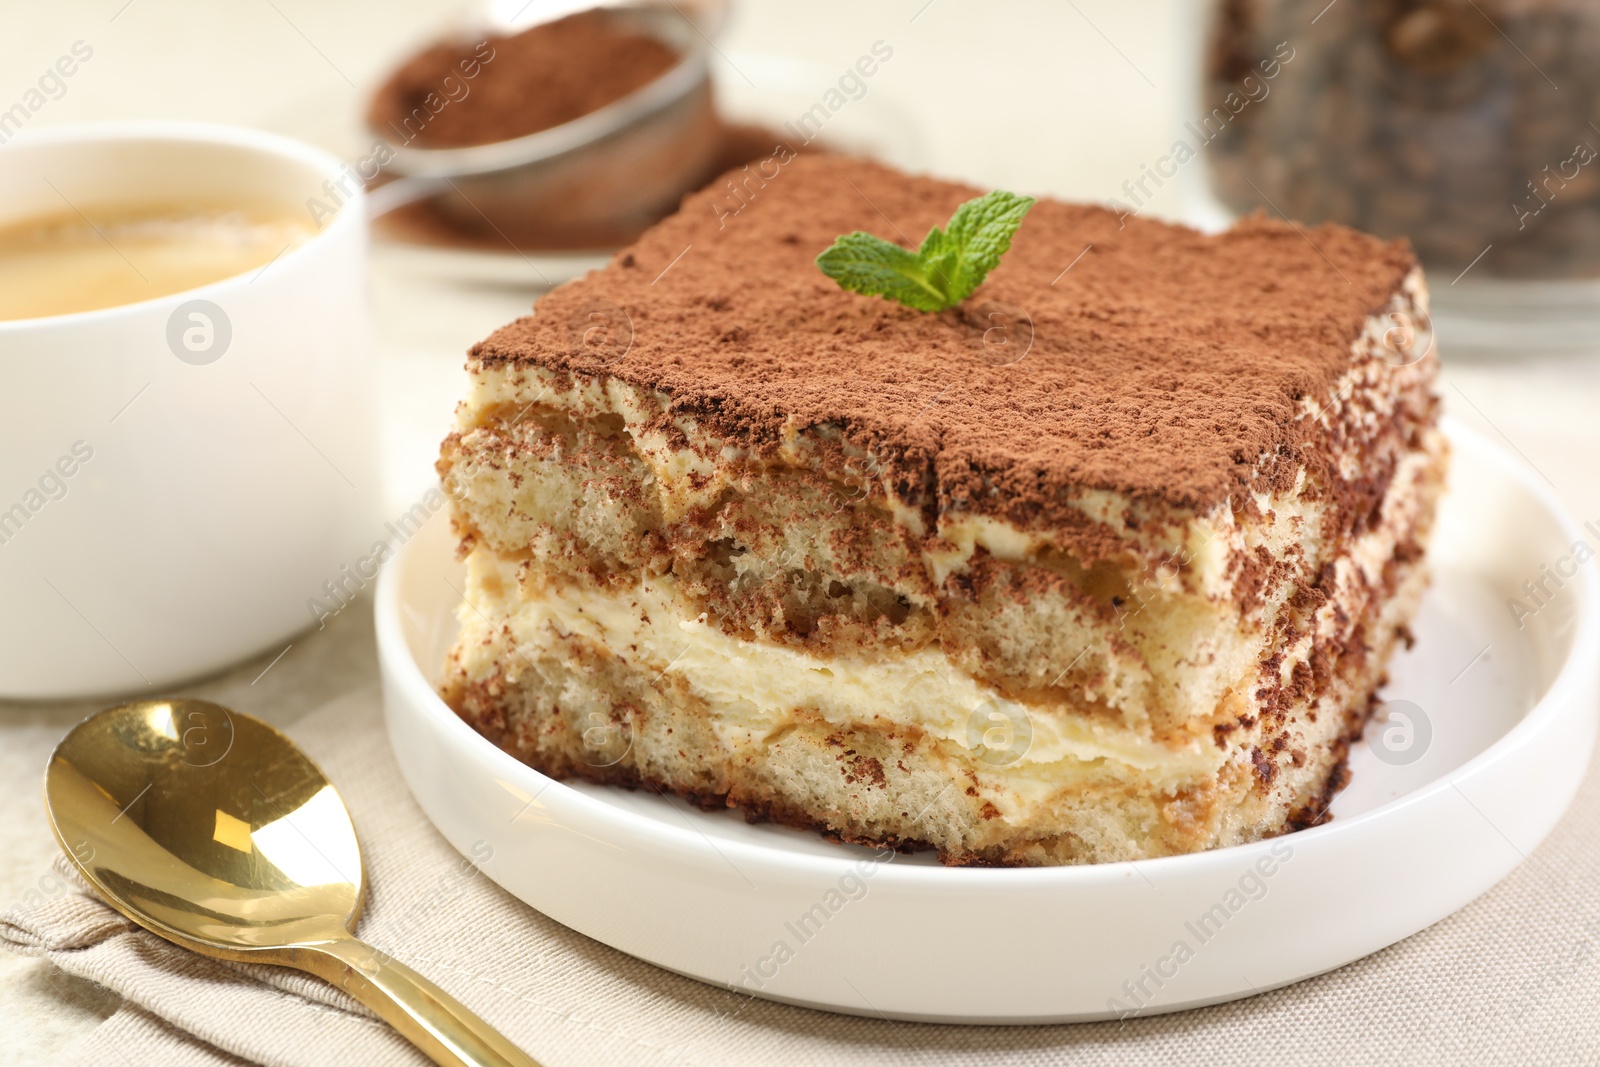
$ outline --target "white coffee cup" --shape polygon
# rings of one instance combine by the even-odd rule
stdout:
[[[84,205],[236,201],[300,213],[317,200],[320,229],[263,268],[170,296],[98,310],[0,324],[0,698],[48,698],[149,692],[281,645],[315,621],[306,604],[344,583],[342,568],[363,556],[383,531],[373,507],[378,495],[370,409],[372,382],[365,204],[338,158],[308,145],[258,131],[202,124],[138,122],[70,127],[21,134],[0,147],[0,225]]]

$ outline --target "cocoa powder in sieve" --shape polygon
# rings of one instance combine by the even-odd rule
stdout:
[[[677,62],[678,54],[658,38],[632,30],[604,11],[589,10],[515,34],[477,42],[443,41],[422,51],[397,69],[375,94],[368,111],[368,125],[400,142],[424,148],[458,148],[513,139],[569,122],[624,97],[663,74]]]

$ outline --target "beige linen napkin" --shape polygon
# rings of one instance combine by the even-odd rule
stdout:
[[[406,790],[383,734],[377,691],[369,688],[324,708],[290,730],[342,790],[361,832],[371,885],[360,934],[436,981],[550,1067],[581,1064],[668,1065],[884,1063],[889,1064],[1282,1064],[1286,1062],[1600,1062],[1600,779],[1591,775],[1569,815],[1546,844],[1500,886],[1455,916],[1389,950],[1317,979],[1241,1002],[1190,1012],[1111,1023],[1048,1027],[954,1027],[837,1016],[760,1001],[661,971],[570,931],[511,898],[453,851],[433,830]],[[133,926],[80,890],[0,918],[0,941],[121,993],[124,1005],[64,1056],[67,1064],[194,1067],[244,1063],[313,1067],[329,1064],[423,1064],[422,1058],[371,1015],[331,987],[282,969],[227,965],[189,954]]]

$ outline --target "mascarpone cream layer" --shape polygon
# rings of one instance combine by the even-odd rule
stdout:
[[[685,619],[676,613],[670,577],[646,579],[626,594],[572,586],[517,590],[516,565],[481,549],[469,556],[469,602],[461,612],[466,649],[487,618],[509,626],[512,640],[530,661],[550,643],[550,634],[578,638],[605,648],[638,669],[679,681],[708,706],[719,738],[733,750],[758,748],[806,713],[840,725],[864,723],[916,728],[964,752],[981,769],[1058,788],[1077,773],[1132,774],[1156,789],[1171,790],[1214,775],[1226,757],[1207,733],[1177,746],[1159,743],[1117,723],[1016,702],[952,666],[942,652],[932,648],[893,658],[819,657],[774,644],[752,642],[727,635],[702,619]],[[523,667],[513,656],[496,661],[511,682]]]

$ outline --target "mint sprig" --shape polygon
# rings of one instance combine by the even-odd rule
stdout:
[[[960,205],[945,229],[933,227],[915,252],[860,230],[840,237],[815,260],[820,269],[846,290],[884,297],[921,311],[934,312],[953,306],[970,296],[1008,249],[1034,199],[998,190]]]

